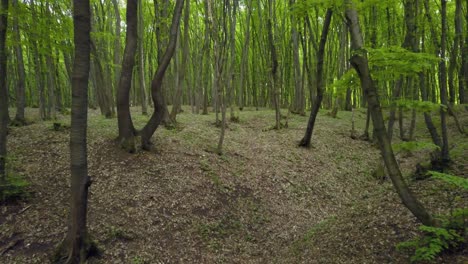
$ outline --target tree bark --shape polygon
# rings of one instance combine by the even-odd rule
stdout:
[[[268,39],[271,58],[271,92],[273,104],[275,111],[275,117],[276,121],[275,128],[280,130],[281,126],[280,120],[281,119],[279,98],[277,68],[278,70],[278,62],[277,53],[274,41],[273,24],[273,4],[274,6],[273,0],[269,0],[268,3],[269,10],[269,14],[267,22],[268,34]]]
[[[18,81],[16,89],[16,113],[14,121],[15,125],[21,126],[26,124],[25,115],[25,81],[26,77],[24,64],[23,53],[20,30],[19,27],[19,21],[18,16],[13,16],[13,24],[14,38],[16,43],[15,48],[15,52],[17,61],[17,65]],[[18,0],[13,0],[12,5],[18,12],[19,10]]]
[[[88,190],[90,183],[90,179],[88,175],[87,160],[87,120],[88,84],[90,64],[90,46],[91,42],[90,37],[91,26],[89,1],[79,0],[74,0],[73,7],[75,55],[72,78],[72,107],[71,120],[70,143],[71,181],[71,193],[70,214],[68,227],[68,231],[66,237],[56,252],[55,259],[56,263],[83,263],[89,255],[93,249],[93,245],[89,237],[86,224],[87,220],[87,206]]]
[[[121,55],[121,45],[120,41],[121,31],[121,20],[119,6],[118,0],[112,0],[113,8],[114,8],[115,22],[115,29],[114,50],[114,56],[113,60],[114,68],[114,86],[118,89],[120,79]]]
[[[137,0],[127,0],[127,9],[126,13],[127,23],[126,42],[119,83],[117,94],[117,108],[118,116],[119,142],[122,148],[131,153],[135,152],[135,143],[134,141],[135,131],[131,116],[129,99],[133,73],[133,69],[135,64],[135,56],[137,49],[137,43],[138,21],[137,13],[139,1]]]
[[[317,96],[313,104],[310,115],[306,131],[304,137],[300,140],[299,146],[304,147],[309,147],[315,123],[316,118],[319,111],[320,107],[323,97],[324,90],[323,85],[323,69],[325,48],[333,11],[330,7],[329,9],[327,9],[325,20],[323,26],[322,33],[318,50],[317,55],[317,69],[316,76]]]
[[[188,76],[187,72],[188,68],[187,66],[188,62],[189,48],[189,30],[190,8],[190,1],[185,1],[184,20],[184,30],[183,34],[182,55],[182,62],[178,63],[180,67],[180,70],[177,82],[175,96],[173,102],[173,106],[170,115],[171,120],[176,123],[176,115],[180,112],[181,108],[182,100],[182,95],[184,87],[188,87],[187,82],[188,84]]]
[[[442,8],[441,17],[442,32],[441,39],[440,52],[439,73],[440,99],[442,105],[440,109],[441,122],[442,136],[442,148],[441,153],[442,157],[442,162],[447,163],[450,161],[448,141],[448,133],[447,128],[446,113],[449,107],[447,97],[447,73],[445,59],[446,47],[447,29],[446,14],[446,10],[447,0],[441,0],[441,4]]]
[[[372,118],[383,159],[387,168],[390,177],[396,190],[406,207],[413,213],[415,217],[425,225],[431,226],[435,224],[434,220],[419,201],[416,199],[407,186],[403,178],[392,149],[390,141],[386,132],[384,122],[376,88],[371,77],[369,70],[367,57],[363,49],[363,43],[362,36],[359,24],[358,15],[351,0],[346,0],[346,9],[345,14],[351,37],[351,49],[354,55],[351,58],[351,64],[356,70],[360,78],[362,87],[370,109]]]
[[[151,142],[150,140],[156,130],[163,120],[166,107],[165,99],[162,93],[162,82],[165,74],[175,50],[177,38],[177,32],[179,27],[181,14],[182,12],[184,0],[177,0],[174,10],[170,32],[170,36],[168,45],[155,74],[151,86],[151,93],[154,106],[154,111],[150,119],[140,133],[141,137],[141,142],[143,150],[151,150]]]
[[[142,107],[142,115],[148,115],[147,104],[146,84],[145,81],[145,72],[144,41],[144,15],[141,1],[138,7],[138,63],[139,61],[138,68],[139,80],[140,96]]]
[[[6,183],[6,167],[7,145],[7,128],[9,119],[8,110],[8,98],[7,75],[7,68],[6,33],[8,29],[8,0],[1,0],[0,5],[0,194],[3,193],[3,187]]]

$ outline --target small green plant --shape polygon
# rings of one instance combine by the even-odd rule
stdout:
[[[418,228],[423,232],[423,236],[409,241],[403,242],[397,245],[398,250],[411,249],[415,251],[411,259],[412,262],[427,261],[433,261],[441,253],[446,250],[454,249],[464,244],[467,233],[468,208],[459,208],[453,209],[453,201],[461,198],[457,196],[454,199],[450,199],[449,205],[450,209],[450,213],[448,215],[440,216],[438,219],[440,224],[436,227],[422,225]],[[444,173],[432,171],[427,172],[432,178],[440,180],[448,184],[454,188],[460,188],[464,190],[468,190],[468,179]]]
[[[0,182],[0,202],[10,201],[20,199],[27,198],[29,194],[26,188],[30,185],[21,175],[11,172],[7,174],[6,181],[3,183]]]
[[[444,227],[434,227],[422,225],[418,229],[424,232],[424,235],[420,238],[404,242],[397,245],[397,249],[401,250],[409,248],[415,249],[414,254],[411,258],[411,262],[426,261],[432,261],[443,251],[451,248],[455,248],[459,245],[464,242],[464,238],[454,229],[448,229]]]
[[[145,262],[142,257],[138,256],[136,256],[132,258],[132,264],[144,264]]]

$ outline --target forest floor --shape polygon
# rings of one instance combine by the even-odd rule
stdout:
[[[389,180],[376,179],[373,173],[381,162],[378,149],[368,142],[350,139],[351,112],[338,112],[338,118],[330,118],[323,109],[317,119],[311,149],[297,148],[307,123],[307,117],[290,114],[287,129],[271,130],[274,120],[274,111],[248,108],[240,113],[240,123],[228,123],[223,156],[214,153],[220,130],[214,124],[215,115],[192,115],[187,107],[185,112],[178,115],[179,124],[176,129],[159,128],[153,138],[155,149],[149,153],[138,149],[137,154],[128,154],[119,149],[114,140],[117,134],[117,119],[104,119],[96,110],[90,111],[89,128],[89,173],[93,181],[90,189],[88,219],[89,232],[101,250],[101,257],[89,259],[91,263],[408,263],[410,254],[396,250],[397,244],[420,235],[417,221],[402,204]],[[35,122],[27,127],[12,127],[9,136],[8,147],[14,170],[29,182],[29,197],[14,204],[0,205],[0,263],[46,263],[65,234],[69,194],[69,130],[53,131],[53,121]],[[447,193],[439,189],[440,181],[411,179],[416,163],[430,159],[426,150],[413,153],[398,153],[398,160],[413,191],[433,213],[448,213]],[[450,139],[454,168],[459,176],[468,177],[468,139],[458,133],[450,119]],[[468,263],[467,249],[465,251],[445,254],[436,261],[440,263]],[[418,116],[416,140],[429,141],[422,118]],[[362,133],[366,116],[364,109],[358,109],[355,115],[357,132]],[[136,127],[140,129],[147,119],[135,108],[132,113]],[[459,118],[468,130],[468,115],[465,111]],[[37,116],[37,109],[27,109],[28,117]],[[70,116],[61,116],[59,120],[68,125]],[[461,199],[465,206],[468,199]]]

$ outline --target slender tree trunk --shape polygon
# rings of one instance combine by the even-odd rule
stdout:
[[[208,114],[208,83],[210,78],[209,78],[207,73],[210,71],[208,61],[206,64],[202,64],[202,74],[203,82],[202,80],[203,86],[202,92],[203,94],[203,103],[202,108],[203,108],[202,112],[203,116]],[[205,29],[204,36],[203,57],[205,57],[209,58],[210,42],[210,23],[208,11],[207,1],[204,1],[204,27]]]
[[[459,81],[459,100],[460,104],[464,104],[468,103],[468,97],[466,94],[466,90],[468,87],[468,34],[465,34],[465,38],[464,42],[461,36],[460,40],[461,60],[461,65],[458,77]],[[456,27],[459,27],[460,32],[463,32],[463,28],[461,6],[461,0],[457,0],[456,17],[458,17],[459,24],[457,23]],[[464,12],[466,16],[464,26],[465,24],[465,33],[468,29],[468,12]],[[468,6],[468,3],[465,5]]]
[[[244,107],[245,103],[244,97],[245,97],[244,92],[246,88],[246,74],[248,71],[248,59],[250,40],[250,23],[252,11],[252,0],[249,0],[247,4],[247,10],[246,27],[245,32],[243,50],[242,48],[240,75],[239,86],[240,84],[239,90],[239,94],[238,99],[239,109],[242,111]]]
[[[325,48],[333,11],[329,8],[327,10],[319,46],[317,54],[317,69],[316,76],[317,96],[312,107],[306,131],[304,137],[300,140],[299,146],[304,147],[309,147],[315,123],[316,118],[323,98],[323,69]]]
[[[182,55],[182,63],[175,63],[180,71],[176,74],[178,74],[176,89],[173,106],[170,115],[171,120],[176,123],[176,118],[177,114],[181,111],[182,97],[184,86],[188,88],[188,76],[187,72],[188,68],[187,66],[188,62],[189,48],[189,30],[190,8],[190,2],[189,0],[185,2],[184,19],[184,30],[183,34]],[[177,57],[177,54],[174,55]],[[176,46],[180,46],[179,44]],[[179,32],[180,35],[180,29]]]
[[[420,221],[425,225],[434,225],[435,223],[431,215],[426,210],[420,202],[416,199],[407,186],[403,178],[392,149],[390,141],[386,132],[384,122],[376,88],[371,77],[369,70],[367,57],[363,51],[363,43],[362,36],[358,20],[358,15],[351,0],[346,0],[346,10],[345,14],[351,37],[351,47],[352,51],[351,64],[356,70],[360,78],[362,87],[371,111],[372,118],[382,155],[390,177],[402,201],[405,205],[416,217]]]
[[[447,0],[441,0],[442,12],[442,19],[441,23],[442,27],[441,43],[440,50],[439,75],[440,96],[441,104],[443,105],[440,110],[441,121],[442,137],[442,148],[441,152],[442,156],[442,161],[447,164],[450,160],[448,141],[448,133],[447,128],[446,113],[448,105],[447,96],[447,77],[446,64],[444,59],[446,51],[447,26],[446,17],[446,10]]]
[[[147,96],[145,78],[145,71],[144,40],[144,15],[142,6],[141,2],[138,7],[138,62],[139,84],[140,92],[140,96],[142,107],[142,115],[148,115],[147,104]]]
[[[151,87],[151,93],[154,105],[154,111],[150,119],[140,133],[141,137],[141,142],[143,150],[151,150],[151,142],[150,140],[156,130],[163,120],[166,107],[165,99],[162,93],[162,82],[165,74],[175,50],[177,38],[177,32],[179,28],[181,14],[182,12],[184,0],[177,0],[174,10],[170,32],[169,42],[166,50],[163,56],[153,79]]]
[[[26,124],[25,115],[25,83],[26,77],[24,65],[23,53],[20,30],[19,27],[19,21],[18,16],[13,16],[13,24],[14,38],[16,43],[15,47],[15,51],[17,62],[18,81],[16,89],[16,113],[14,121],[15,125],[21,126]],[[18,0],[12,0],[12,6],[19,12]]]
[[[277,53],[274,40],[275,40],[273,29],[273,12],[274,14],[273,5],[274,5],[273,0],[269,0],[268,3],[269,10],[269,14],[267,22],[268,34],[268,39],[270,51],[271,59],[271,88],[273,105],[275,110],[276,123],[275,128],[280,130],[281,126],[280,119],[281,121],[280,107],[278,86],[278,76],[277,72],[278,66],[278,62]]]
[[[114,50],[114,55],[113,62],[114,66],[113,70],[114,78],[114,86],[117,90],[119,86],[120,77],[121,57],[121,44],[120,40],[121,36],[121,20],[119,6],[119,0],[112,0],[115,18],[115,29]]]
[[[90,46],[91,42],[90,37],[91,26],[89,1],[79,0],[74,0],[73,7],[74,29],[75,55],[72,78],[72,105],[70,141],[71,183],[71,203],[68,230],[66,237],[56,252],[55,259],[57,263],[68,263],[72,264],[84,263],[86,259],[93,249],[93,245],[89,237],[87,230],[87,209],[88,189],[90,185],[90,179],[88,175],[87,158],[87,116],[88,84],[90,64]]]
[[[425,112],[424,115],[425,123],[429,133],[431,136],[433,143],[441,148],[442,148],[442,144],[441,139],[433,122],[430,113]],[[422,100],[424,101],[428,101],[427,88],[426,89],[425,74],[420,72],[419,77],[419,85],[421,93]]]
[[[95,83],[94,87],[94,91],[96,94],[98,104],[102,115],[103,115],[107,118],[112,118],[111,100],[112,100],[106,90],[106,83],[104,75],[102,63],[98,54],[96,48],[94,44],[92,44],[91,53],[93,54],[92,65],[91,69],[93,74],[93,83]]]
[[[127,9],[126,13],[127,23],[126,42],[123,61],[122,64],[122,68],[117,94],[118,130],[119,128],[119,142],[122,148],[131,153],[135,152],[135,143],[134,141],[135,131],[132,120],[130,110],[130,101],[129,99],[133,73],[133,69],[135,64],[135,56],[137,49],[137,42],[138,20],[137,13],[139,0],[127,0]]]
[[[8,98],[7,75],[7,65],[6,34],[8,27],[8,0],[1,0],[0,5],[0,194],[4,193],[3,192],[3,187],[6,182],[6,167],[7,145],[7,128],[9,119],[8,110]]]

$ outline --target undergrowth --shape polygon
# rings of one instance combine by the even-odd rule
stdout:
[[[405,242],[400,243],[396,246],[400,250],[410,250],[413,254],[411,258],[411,262],[416,262],[427,261],[431,262],[435,260],[437,256],[445,252],[458,250],[466,246],[466,241],[468,229],[468,208],[453,208],[454,204],[453,201],[462,199],[461,195],[457,195],[450,200],[449,207],[450,211],[448,215],[443,215],[436,217],[440,224],[437,226],[430,226],[420,225],[419,230],[423,232],[422,236]],[[430,171],[429,173],[432,177],[432,178],[440,180],[453,188],[460,188],[466,192],[468,189],[468,179],[444,173]]]

